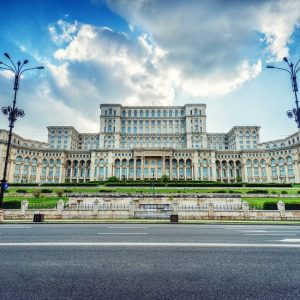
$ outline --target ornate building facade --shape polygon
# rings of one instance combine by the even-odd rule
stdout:
[[[163,175],[168,175],[171,179],[198,180],[207,180],[233,182],[240,180],[247,182],[300,182],[299,176],[300,132],[295,133],[284,139],[260,143],[259,126],[235,126],[227,133],[207,133],[206,126],[206,104],[187,104],[183,106],[124,106],[117,104],[102,104],[100,118],[100,133],[80,133],[72,126],[48,126],[48,143],[25,139],[17,135],[13,134],[8,170],[8,182],[29,182],[46,183],[100,181],[112,176],[133,180],[159,178]],[[0,170],[3,172],[5,154],[8,134],[6,130],[0,130]]]

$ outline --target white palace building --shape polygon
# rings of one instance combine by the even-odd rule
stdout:
[[[101,104],[100,133],[79,133],[74,127],[66,126],[48,126],[48,143],[23,138],[13,133],[8,169],[8,182],[25,182],[48,183],[102,181],[112,176],[134,180],[159,178],[163,175],[168,175],[171,179],[196,180],[205,180],[231,182],[239,181],[248,182],[300,182],[299,164],[300,146],[300,132],[296,132],[284,139],[261,143],[259,135],[260,126],[235,126],[227,133],[207,133],[206,124],[206,104],[187,104],[183,106],[123,106],[119,104]],[[3,171],[8,135],[8,130],[0,130],[0,166],[1,176]]]

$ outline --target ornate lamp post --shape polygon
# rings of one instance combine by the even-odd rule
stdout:
[[[23,110],[16,107],[16,102],[17,94],[21,77],[22,74],[27,71],[37,69],[45,69],[41,66],[30,68],[25,68],[25,65],[29,62],[26,58],[22,64],[20,60],[15,64],[7,53],[4,53],[5,57],[9,60],[9,64],[3,63],[5,62],[0,61],[0,69],[7,70],[14,74],[14,92],[13,105],[1,108],[2,113],[6,116],[8,116],[9,126],[9,131],[8,140],[4,165],[3,176],[1,181],[0,200],[0,209],[3,209],[3,204],[4,192],[7,186],[7,182],[6,178],[7,174],[7,168],[11,142],[12,130],[17,119],[26,116]]]
[[[298,61],[295,65],[291,62],[290,63],[286,57],[282,58],[287,64],[289,68],[288,69],[282,68],[277,67],[269,65],[265,67],[272,69],[276,69],[285,71],[289,73],[290,75],[292,85],[292,89],[294,93],[295,97],[295,101],[296,107],[291,110],[287,111],[287,116],[290,118],[294,118],[294,119],[297,124],[297,126],[300,130],[300,114],[298,98],[297,93],[298,93],[297,80],[297,74],[300,69],[299,63],[300,59]]]

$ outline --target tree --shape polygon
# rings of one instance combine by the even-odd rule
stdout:
[[[106,180],[109,182],[115,182],[119,181],[119,178],[115,176],[111,176],[113,177],[110,177]]]
[[[165,175],[163,175],[160,180],[164,183],[166,183],[170,181],[170,180],[169,176]]]

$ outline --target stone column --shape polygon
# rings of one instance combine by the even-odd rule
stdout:
[[[272,170],[271,169],[271,165],[268,163],[266,163],[266,170],[267,182],[272,182],[271,178],[271,174]]]
[[[2,209],[0,209],[0,224],[3,223],[4,223],[4,210]]]
[[[186,181],[186,162],[184,165],[184,178]]]
[[[136,180],[136,158],[134,158],[134,164],[133,168],[134,172],[134,178],[132,179]],[[141,164],[142,166],[142,163]]]
[[[300,182],[300,178],[299,169],[298,160],[296,160],[298,159],[294,160],[293,166],[295,178],[295,182],[297,183]]]
[[[74,171],[73,167],[74,169],[74,165],[73,160],[70,165],[70,175],[69,179],[71,183],[72,181]]]
[[[242,163],[242,168],[244,175],[243,173],[244,177],[243,175],[242,180],[244,182],[248,182],[247,169],[247,167],[245,163],[243,165]]]
[[[192,162],[191,168],[192,180],[195,180],[197,178],[194,178],[194,173],[195,175],[194,169],[194,165]]]
[[[280,214],[281,219],[285,218],[285,203],[283,201],[279,201],[277,204],[277,208]]]
[[[249,203],[245,201],[243,201],[242,204],[242,209],[244,213],[244,219],[249,219]]]
[[[214,219],[214,207],[213,203],[208,203],[208,215],[209,219]]]
[[[178,215],[179,209],[179,203],[175,202],[172,203],[172,207],[173,211],[172,214],[177,215]]]
[[[98,212],[98,208],[99,202],[100,201],[96,200],[93,202],[93,216],[97,216]]]
[[[27,209],[28,211],[28,201],[27,200],[23,200],[22,202],[21,200],[21,214],[25,216],[26,214]]]
[[[61,198],[59,201],[58,199],[57,206],[57,210],[58,214],[62,215],[64,208],[64,202]]]
[[[284,181],[289,182],[288,177],[288,172],[287,163],[284,163],[285,176],[286,180]]]
[[[22,182],[23,176],[24,162],[21,163],[20,172],[20,178]]]
[[[169,167],[170,171],[170,180],[172,180],[173,176],[172,171],[173,173],[172,167],[173,169],[172,163],[172,159],[170,156],[170,163]]]
[[[166,175],[165,168],[165,157],[162,157],[162,175]]]

